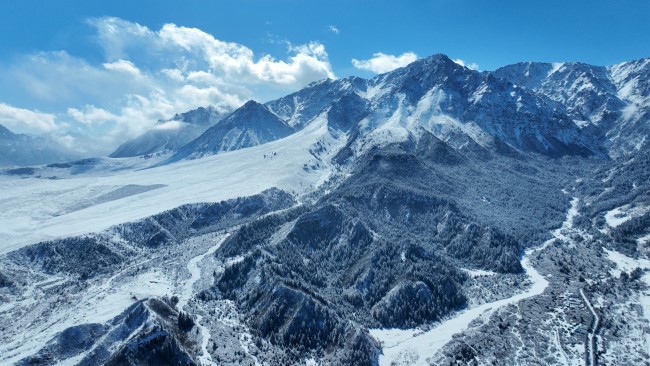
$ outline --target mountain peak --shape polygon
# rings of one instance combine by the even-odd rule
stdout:
[[[1,124],[0,125],[0,137],[7,138],[11,137],[16,135],[16,134]]]
[[[442,53],[438,53],[424,58],[421,60],[425,60],[429,62],[437,62],[452,63],[456,63],[452,60],[446,55]]]
[[[207,130],[200,136],[180,149],[177,153],[164,163],[174,162],[185,158],[194,159],[223,152],[241,149],[267,143],[290,135],[294,130],[265,106],[251,99],[225,118]]]
[[[477,72],[477,71],[469,69],[453,60],[445,54],[440,53],[417,60],[409,65],[414,65],[421,64],[422,66],[427,68],[438,67],[438,68],[443,67],[451,69],[469,70],[473,72]]]
[[[252,110],[256,109],[260,110],[264,110],[268,111],[268,109],[262,104],[254,100],[250,100],[240,107],[240,109]]]
[[[444,54],[436,54],[415,61],[402,68],[386,74],[385,75],[387,79],[391,79],[397,77],[417,78],[422,80],[431,79],[440,81],[452,75],[460,76],[460,77],[478,74],[478,72],[467,68],[457,63]]]
[[[280,120],[280,118],[268,109],[265,105],[253,100],[249,100],[220,123],[221,125],[225,122],[236,122],[239,124],[257,122],[257,121]]]
[[[179,121],[195,125],[210,126],[217,122],[227,115],[227,113],[231,111],[231,109],[223,106],[208,106],[206,107],[201,107],[182,113],[174,115],[171,119],[160,122]]]

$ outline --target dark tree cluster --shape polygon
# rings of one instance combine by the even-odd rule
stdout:
[[[193,318],[190,314],[183,312],[179,312],[178,317],[178,328],[186,332],[190,331],[193,327],[195,323]]]
[[[137,222],[117,226],[115,230],[125,239],[135,244],[152,248],[178,243],[191,236],[223,230],[235,226],[247,223],[260,216],[270,212],[291,207],[295,203],[292,196],[283,191],[273,188],[254,196],[238,198],[222,202],[185,205],[150,217]]]
[[[100,273],[106,273],[127,260],[130,250],[116,245],[103,236],[99,235],[88,235],[90,236],[74,237],[40,243],[25,247],[9,255],[18,262],[27,261],[38,266],[44,271],[51,274],[62,273],[76,274],[82,278],[88,278]]]

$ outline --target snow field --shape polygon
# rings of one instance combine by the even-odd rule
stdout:
[[[307,170],[303,167],[317,161],[309,151],[312,144],[320,138],[334,144],[343,143],[331,137],[324,119],[317,119],[302,130],[286,138],[254,147],[220,154],[200,159],[180,162],[144,170],[116,172],[102,177],[80,175],[65,179],[47,180],[32,178],[0,177],[0,222],[4,222],[0,229],[0,254],[8,253],[21,247],[41,241],[101,231],[111,226],[139,219],[189,203],[204,202],[216,202],[232,198],[252,195],[273,187],[300,194],[311,190],[325,181],[333,170],[320,161],[320,169]],[[164,185],[156,189],[137,193],[109,201],[88,205],[96,198],[129,185],[147,186]],[[84,207],[76,211],[70,207]]]

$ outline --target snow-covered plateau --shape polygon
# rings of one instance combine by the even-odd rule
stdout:
[[[101,172],[97,170],[91,174],[81,174],[60,179],[0,177],[0,220],[3,224],[0,228],[0,253],[6,253],[26,245],[41,241],[101,231],[113,225],[136,220],[189,203],[212,202],[253,195],[271,187],[275,187],[300,195],[313,190],[329,178],[332,171],[331,167],[321,164],[318,169],[304,169],[318,162],[310,152],[312,144],[322,138],[328,138],[327,127],[317,120],[305,129],[284,139],[255,147],[223,153],[197,160],[191,160],[145,169]],[[329,143],[336,145],[341,143],[329,138]],[[57,177],[54,169],[52,177]]]

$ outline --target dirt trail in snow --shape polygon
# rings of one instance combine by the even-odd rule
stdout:
[[[598,337],[597,330],[600,322],[600,318],[582,289],[580,289],[580,294],[585,303],[590,311],[594,317],[591,330],[588,333],[588,343],[587,347],[589,350],[589,365],[596,365],[597,360],[596,353],[594,346]]]
[[[482,316],[488,316],[500,308],[543,293],[550,283],[530,264],[530,256],[535,253],[544,249],[553,243],[555,239],[566,240],[565,231],[572,228],[574,218],[578,215],[577,207],[579,202],[578,198],[573,198],[565,220],[562,226],[552,232],[554,238],[537,247],[526,250],[521,262],[523,268],[532,282],[532,286],[524,292],[509,298],[487,303],[474,308],[464,310],[452,318],[444,321],[429,331],[423,332],[417,329],[404,330],[400,329],[371,329],[370,334],[382,343],[383,354],[379,358],[379,365],[407,364],[412,365],[428,365],[426,359],[433,356],[448,343],[452,340],[454,335],[466,330],[472,321]]]

